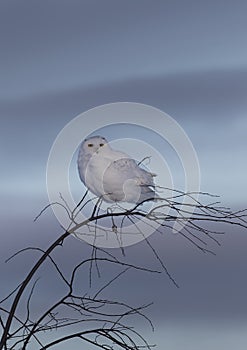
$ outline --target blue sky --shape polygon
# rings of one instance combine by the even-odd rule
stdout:
[[[49,152],[56,136],[65,125],[76,116],[92,107],[111,102],[126,101],[144,103],[159,108],[174,118],[184,129],[192,141],[198,155],[201,169],[202,190],[222,195],[222,202],[234,208],[246,206],[246,186],[247,75],[246,2],[238,0],[214,1],[145,1],[102,1],[57,0],[37,2],[30,1],[4,0],[0,2],[0,27],[1,49],[0,63],[1,169],[1,214],[2,218],[1,253],[2,261],[17,249],[31,243],[44,245],[59,233],[59,225],[51,212],[35,225],[31,220],[47,202],[45,179],[46,164]],[[121,295],[134,302],[153,299],[155,303],[150,315],[154,321],[157,333],[149,335],[160,349],[176,350],[181,349],[196,350],[200,340],[200,350],[211,348],[244,349],[247,343],[246,330],[247,307],[245,298],[247,290],[246,275],[246,233],[239,229],[226,228],[226,235],[221,238],[222,248],[216,248],[217,257],[205,256],[183,241],[168,235],[160,244],[159,237],[151,238],[182,287],[177,291],[165,277],[161,280],[141,276],[137,285],[126,288],[134,278],[120,281],[112,292]],[[26,261],[23,257],[23,265],[0,266],[4,288],[15,285],[22,271],[26,270]],[[129,248],[129,256],[137,254],[142,260],[146,255],[144,246]],[[71,243],[72,254],[79,254],[85,247],[76,241]]]

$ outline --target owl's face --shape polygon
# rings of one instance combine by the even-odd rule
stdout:
[[[91,155],[98,151],[104,147],[109,147],[107,140],[103,137],[99,136],[95,136],[84,140],[83,144],[82,148],[83,147],[84,154],[89,154]]]

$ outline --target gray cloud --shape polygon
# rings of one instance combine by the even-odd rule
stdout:
[[[139,102],[153,105],[164,110],[172,115],[175,114],[179,121],[192,119],[193,120],[213,119],[215,122],[238,117],[244,112],[247,106],[246,98],[247,84],[247,70],[235,70],[215,70],[190,73],[185,73],[171,74],[149,78],[131,79],[122,80],[118,82],[110,82],[93,87],[75,87],[71,89],[64,90],[58,89],[59,91],[40,94],[26,98],[10,100],[2,100],[1,105],[1,113],[7,117],[16,118],[18,114],[21,114],[23,120],[18,123],[39,123],[38,117],[44,120],[48,120],[52,123],[62,120],[68,120],[68,113],[80,113],[88,109],[101,104],[122,101]]]
[[[42,2],[37,5],[30,0],[26,0],[21,3],[17,1],[2,2],[0,6],[0,32],[2,36],[1,58],[2,62],[1,71],[2,96],[9,98],[25,96],[47,91],[55,91],[60,88],[93,85],[118,80],[165,74],[169,73],[219,68],[228,69],[246,67],[247,53],[244,34],[246,30],[245,12],[246,4],[242,1],[228,2],[223,9],[219,2],[211,1],[202,4],[195,1],[190,1],[183,4],[179,1],[168,2],[160,1],[153,3],[149,1],[129,1],[121,2],[111,1],[62,1]]]

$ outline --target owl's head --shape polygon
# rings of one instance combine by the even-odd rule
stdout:
[[[82,147],[83,153],[86,154],[92,155],[93,154],[102,148],[107,146],[108,148],[109,146],[107,141],[104,137],[98,136],[94,136],[84,140],[81,147]]]

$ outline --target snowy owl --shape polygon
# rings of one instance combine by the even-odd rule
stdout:
[[[141,168],[134,159],[132,159],[125,153],[112,149],[106,139],[100,136],[96,136],[85,139],[80,145],[77,164],[80,178],[86,187],[93,193],[107,202],[116,202],[141,203],[146,200],[158,198],[155,192],[155,188],[153,178],[155,175]]]

